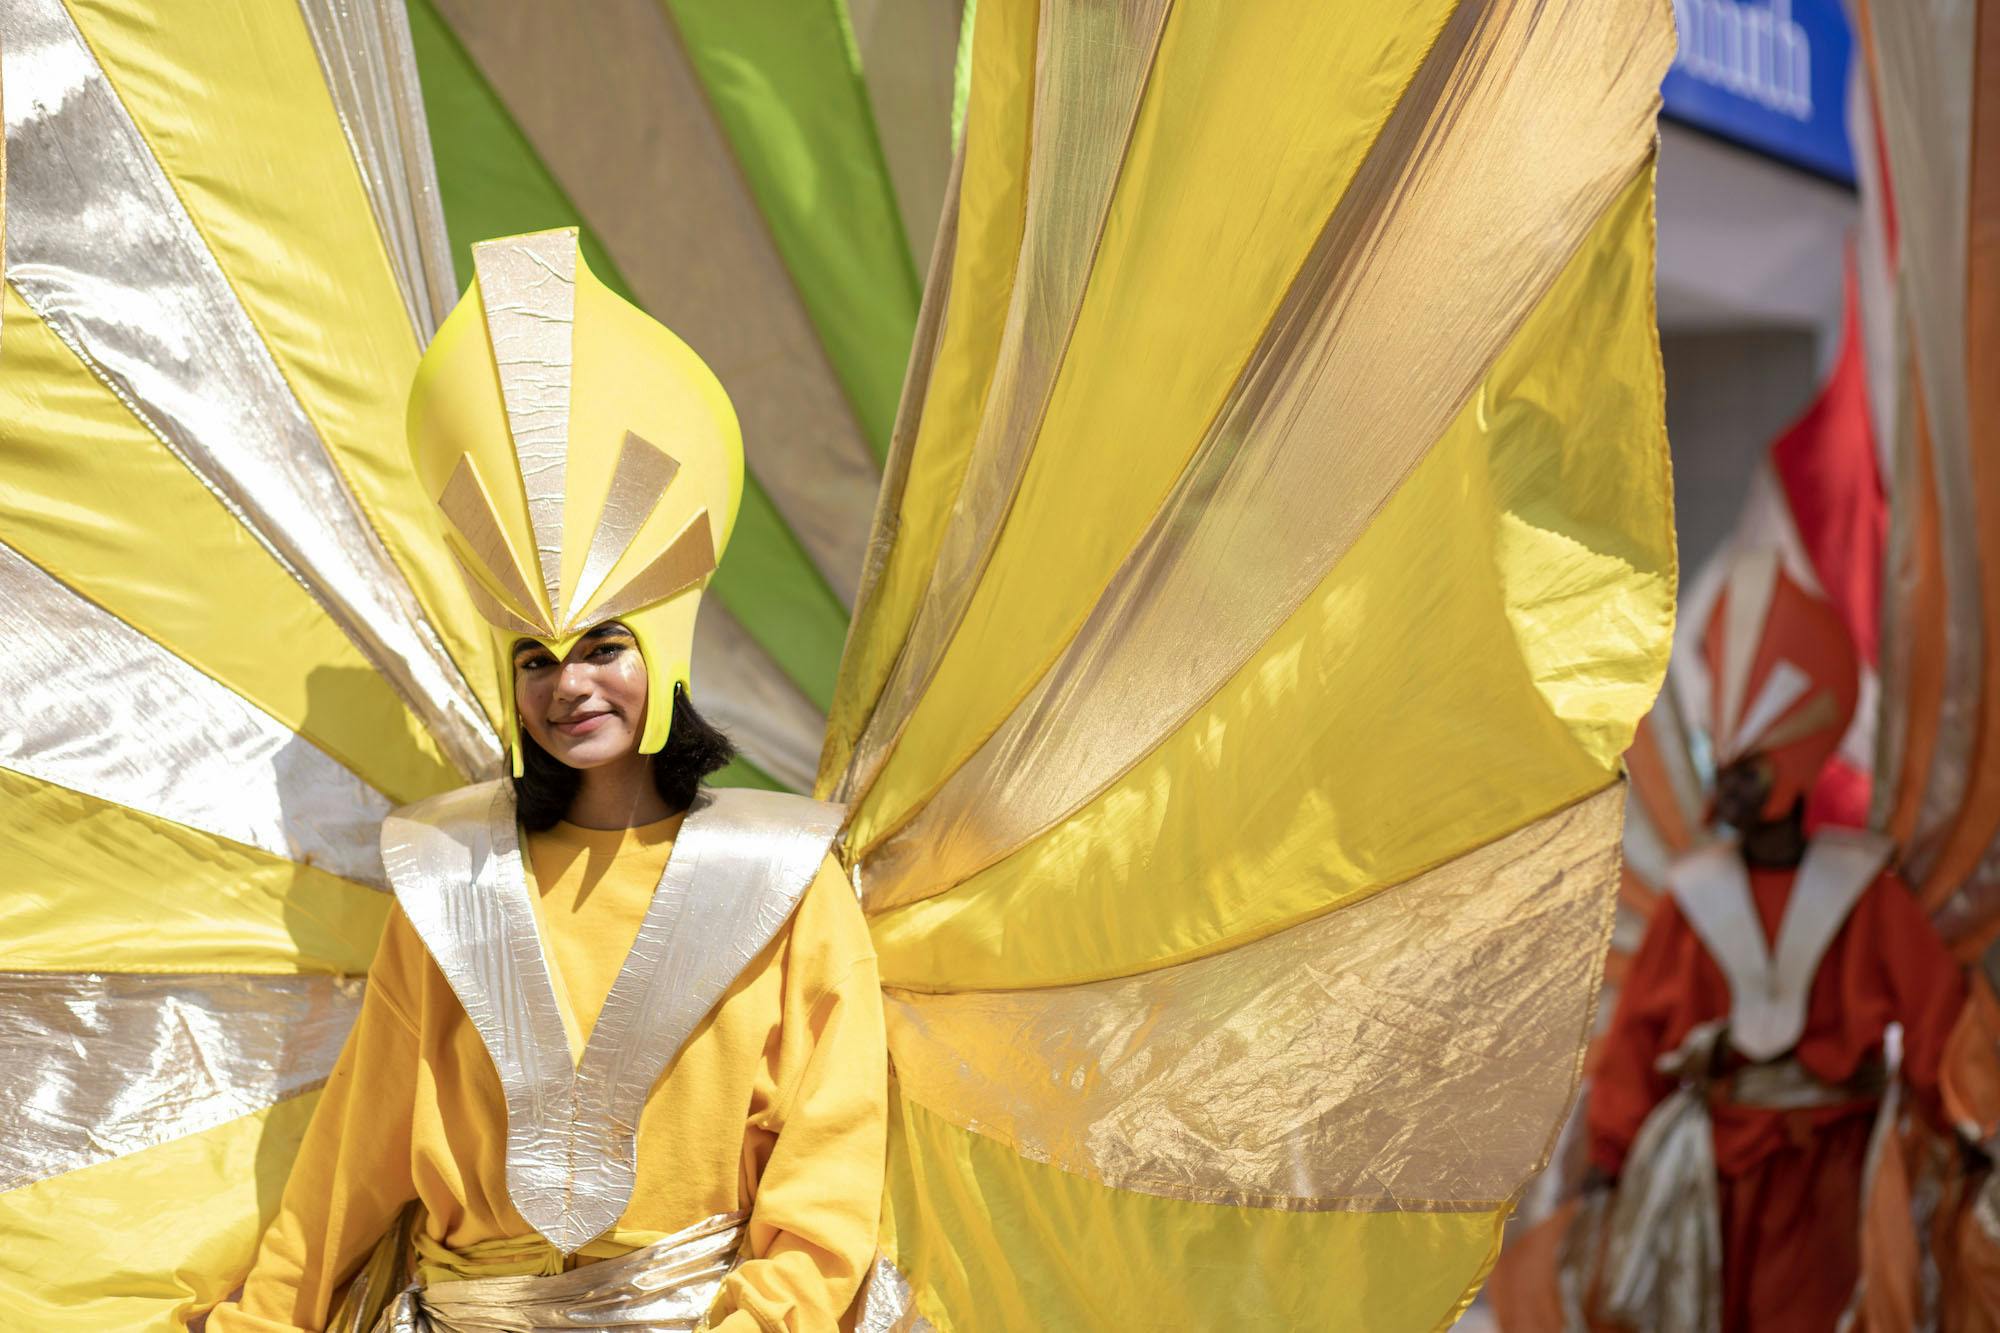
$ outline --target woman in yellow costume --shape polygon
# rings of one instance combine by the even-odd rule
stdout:
[[[688,703],[689,656],[697,601],[734,522],[743,479],[737,422],[719,383],[687,346],[592,277],[570,229],[476,246],[477,282],[442,328],[419,370],[409,413],[415,464],[449,525],[450,556],[496,634],[508,681],[513,777],[451,791],[399,811],[383,828],[383,858],[398,901],[370,975],[361,1014],[333,1072],[240,1300],[211,1316],[215,1332],[366,1325],[388,1291],[379,1273],[342,1296],[372,1251],[400,1249],[398,1218],[410,1207],[416,1279],[379,1326],[399,1329],[516,1327],[826,1329],[847,1309],[874,1254],[886,1127],[884,1038],[874,955],[857,902],[828,851],[840,807],[773,792],[697,790],[731,749]],[[564,496],[602,496],[581,514]]]
[[[425,75],[442,161],[510,205],[484,236],[586,220],[638,301],[687,331],[745,409],[748,452],[737,553],[703,619],[698,701],[756,760],[769,699],[816,685],[763,774],[845,807],[720,790],[675,824],[642,783],[579,778],[571,825],[635,824],[601,852],[515,801],[502,750],[537,796],[529,738],[577,761],[673,747],[667,696],[686,681],[694,600],[736,508],[735,440],[717,390],[677,343],[599,290],[561,235],[491,245],[417,378],[414,470],[395,436],[417,360],[456,291],[420,105],[373,95],[416,88],[402,6],[219,4],[199,23],[156,0],[0,0],[8,144],[6,330],[0,345],[0,590],[15,614],[0,661],[0,1096],[21,1122],[0,1146],[0,1317],[42,1330],[316,1327],[344,1281],[447,1329],[688,1324],[828,1328],[864,1266],[859,1328],[1441,1330],[1470,1302],[1572,1099],[1617,893],[1622,752],[1657,689],[1671,636],[1674,564],[1652,284],[1654,111],[1672,43],[1668,0],[1043,0],[976,7],[962,121],[916,320],[865,350],[909,370],[879,460],[812,407],[853,337],[790,340],[792,274],[817,254],[830,281],[797,288],[816,320],[867,295],[846,254],[894,221],[838,229],[841,163],[797,135],[857,103],[848,25],[920,5],[411,5],[434,59],[474,61],[578,207],[552,217],[451,124],[488,94]],[[804,101],[790,40],[823,21],[839,99]],[[780,598],[778,569],[831,571],[821,600]],[[752,135],[783,173],[697,151]],[[836,674],[788,635],[846,645]]]

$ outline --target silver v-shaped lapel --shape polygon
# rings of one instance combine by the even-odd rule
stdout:
[[[1824,830],[1811,839],[1779,929],[1775,949],[1767,949],[1743,861],[1734,843],[1716,843],[1677,860],[1669,874],[1670,890],[1688,922],[1728,980],[1731,992],[1729,1043],[1750,1060],[1771,1060],[1794,1047],[1802,1034],[1811,987],[1820,960],[1859,899],[1884,868],[1891,848],[1887,839],[1861,831]]]
[[[382,855],[398,901],[463,1006],[494,1063],[508,1105],[507,1180],[512,1203],[529,1225],[564,1253],[572,1253],[617,1223],[629,1202],[636,1179],[636,1131],[647,1095],[730,985],[785,925],[822,861],[840,822],[841,807],[787,794],[733,789],[706,793],[682,823],[664,873],[579,1061],[574,1061],[529,895],[510,788],[504,779],[455,790],[397,812],[383,824]]]

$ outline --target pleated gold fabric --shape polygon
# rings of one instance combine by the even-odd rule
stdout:
[[[1608,939],[1617,881],[1616,838],[1624,791],[1615,786],[1516,833],[1350,907],[1210,958],[1086,986],[931,994],[889,991],[887,1014],[903,1095],[943,1118],[1037,1160],[1112,1187],[1191,1201],[1290,1209],[1493,1210],[1545,1159],[1572,1088],[1594,1004],[1590,983]]]

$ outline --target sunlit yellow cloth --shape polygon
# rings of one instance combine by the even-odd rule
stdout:
[[[881,1005],[873,951],[852,891],[830,860],[803,897],[791,924],[733,985],[652,1093],[639,1125],[637,1184],[621,1225],[579,1253],[572,1265],[623,1253],[718,1213],[750,1212],[747,1259],[723,1284],[718,1328],[733,1331],[831,1329],[852,1298],[874,1250],[883,1165],[886,1109]],[[389,921],[357,1026],[328,1083],[277,1215],[263,1240],[240,1302],[218,1308],[208,1326],[216,1333],[323,1328],[340,1289],[409,1200],[420,1201],[419,1262],[436,1279],[550,1272],[561,1263],[512,1208],[505,1185],[505,1102],[489,1056],[450,988],[399,910]],[[678,826],[670,821],[620,833],[562,827],[529,838],[545,951],[579,1051],[633,940]]]

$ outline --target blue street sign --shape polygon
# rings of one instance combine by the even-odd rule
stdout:
[[[1661,87],[1666,115],[1734,141],[1778,159],[1851,185],[1856,177],[1846,126],[1845,103],[1853,40],[1841,0],[1674,0],[1680,51]]]

